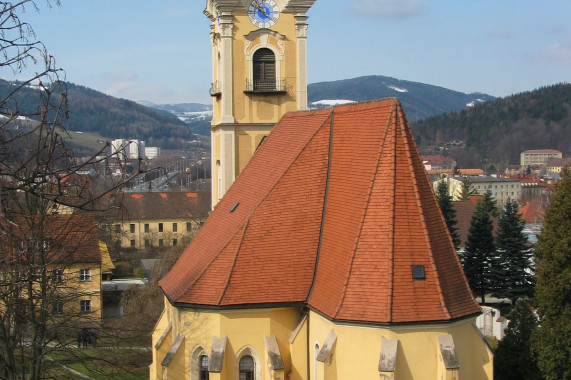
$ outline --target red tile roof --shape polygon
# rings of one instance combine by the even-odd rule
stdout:
[[[125,218],[129,220],[146,219],[176,219],[193,218],[202,219],[207,217],[210,210],[210,199],[211,195],[209,191],[202,191],[198,192],[155,192],[133,193],[123,193],[120,199],[120,202],[126,212]]]
[[[305,304],[332,319],[378,323],[400,323],[446,321],[473,315],[481,311],[469,289],[443,220],[401,105],[395,98],[366,103],[346,105],[328,109],[288,114],[279,122],[208,219],[198,234],[160,285],[172,303],[184,305],[218,307],[276,306],[286,304]],[[412,280],[412,265],[424,265],[425,280]]]

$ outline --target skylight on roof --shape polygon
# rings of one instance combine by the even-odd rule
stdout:
[[[236,202],[232,207],[231,206],[230,213],[234,212],[237,207],[238,207],[239,203],[240,202]]]
[[[413,280],[425,280],[425,269],[423,265],[412,265],[412,276]]]

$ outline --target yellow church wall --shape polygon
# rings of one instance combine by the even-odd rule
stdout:
[[[310,312],[311,319],[309,337],[310,347],[315,347],[316,342],[322,348],[325,340],[332,329],[336,332],[337,340],[329,357],[323,363],[316,360],[317,350],[311,353],[310,367],[311,379],[319,380],[324,379],[332,380],[339,379],[379,379],[380,374],[378,368],[381,349],[381,338],[398,339],[397,360],[395,378],[399,380],[420,379],[447,379],[446,370],[442,362],[437,336],[451,334],[454,340],[456,353],[460,364],[459,379],[492,379],[492,355],[475,329],[472,319],[447,325],[424,325],[393,328],[369,327],[354,325],[341,325],[333,323],[314,312]]]
[[[238,367],[239,359],[246,354],[251,354],[256,362],[256,369],[260,380],[285,377],[275,375],[291,373],[290,379],[304,379],[306,375],[304,344],[307,335],[303,335],[296,345],[296,361],[301,362],[301,368],[295,367],[290,356],[290,345],[289,341],[292,332],[299,323],[301,312],[296,308],[267,309],[212,311],[189,309],[177,309],[166,301],[165,309],[153,333],[153,348],[169,325],[172,327],[157,349],[153,349],[153,363],[150,367],[150,379],[160,379],[163,373],[168,374],[168,378],[191,378],[193,351],[203,351],[210,357],[212,349],[213,338],[228,337],[225,350],[222,373],[210,372],[210,379],[233,379]],[[268,367],[269,359],[264,340],[265,337],[276,337],[285,369],[281,371],[273,371]],[[169,364],[168,369],[162,369],[161,363],[176,338],[184,334],[184,342]],[[196,360],[199,355],[194,355]]]

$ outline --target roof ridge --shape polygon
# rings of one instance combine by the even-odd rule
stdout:
[[[411,147],[408,142],[408,138],[411,137],[409,129],[405,128],[405,124],[401,122],[399,127],[402,132],[402,137],[401,137],[406,148],[405,152],[407,159],[409,168],[409,172],[414,190],[414,195],[417,207],[419,210],[419,216],[423,231],[424,239],[428,247],[428,257],[429,257],[435,279],[440,304],[442,309],[448,318],[452,318],[447,306],[444,297],[439,275],[434,258],[433,246],[427,226],[426,219],[423,211],[423,205],[420,196],[420,190],[418,184],[417,175],[413,163]],[[451,240],[449,236],[449,244],[451,244]],[[434,194],[432,191],[432,195],[434,198]],[[420,153],[416,150],[417,154]]]
[[[361,219],[361,226],[359,229],[358,235],[355,242],[349,267],[349,272],[345,280],[343,295],[340,300],[339,305],[335,313],[334,318],[337,318],[343,306],[345,301],[350,278],[353,270],[354,262],[359,243],[363,232],[362,227],[364,224],[369,209],[371,196],[372,196],[375,180],[379,173],[381,157],[385,147],[385,144],[380,144],[377,157],[377,163],[375,166],[375,170],[369,191],[366,198],[366,206]],[[382,141],[386,141],[386,137],[390,131],[388,127],[385,132],[385,138],[382,139]],[[389,123],[390,125],[390,118]]]
[[[188,286],[184,288],[184,290],[177,298],[181,297],[200,280],[203,274],[208,271],[213,264],[218,258],[225,250],[232,241],[235,236],[239,234],[241,230],[244,231],[244,224],[248,223],[243,223],[238,230],[232,236],[220,250],[216,254],[204,268]]]
[[[240,253],[240,249],[244,240],[244,237],[248,228],[250,221],[250,215],[247,219],[243,226],[242,231],[242,235],[239,243],[236,249],[236,253],[235,253],[233,262],[226,281],[226,285],[221,293],[219,298],[216,304],[220,305],[229,287],[231,280],[233,272],[234,274],[235,267],[238,257]],[[231,239],[228,243],[230,244]],[[219,251],[222,252],[223,250]]]
[[[392,193],[391,199],[392,213],[391,217],[392,221],[389,226],[390,230],[390,251],[388,252],[389,262],[389,277],[388,296],[389,300],[388,307],[389,308],[388,315],[388,322],[393,323],[394,295],[394,287],[395,261],[394,257],[395,253],[395,231],[396,209],[396,190],[397,186],[396,184],[397,178],[396,174],[393,177],[391,193]],[[398,102],[397,103],[393,105],[389,121],[388,130],[390,130],[393,125],[392,132],[394,135],[394,142],[393,144],[394,150],[392,158],[393,173],[396,173],[397,166],[397,153],[396,149],[397,131],[396,119],[398,120],[397,110]]]
[[[327,171],[323,204],[320,227],[317,250],[316,255],[315,262],[312,279],[311,286],[307,294],[305,302],[308,303],[313,293],[316,282],[316,278],[317,276],[323,236],[327,202],[329,189],[329,185],[331,169],[332,143],[333,139],[334,125],[335,107],[333,107],[330,112],[329,116],[322,125],[317,129],[319,130],[326,124],[327,120],[330,120],[329,143],[328,154]]]

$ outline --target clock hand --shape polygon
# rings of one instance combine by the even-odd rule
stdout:
[[[263,8],[258,4],[253,5],[266,17],[269,19],[270,17],[267,13],[264,8]]]

